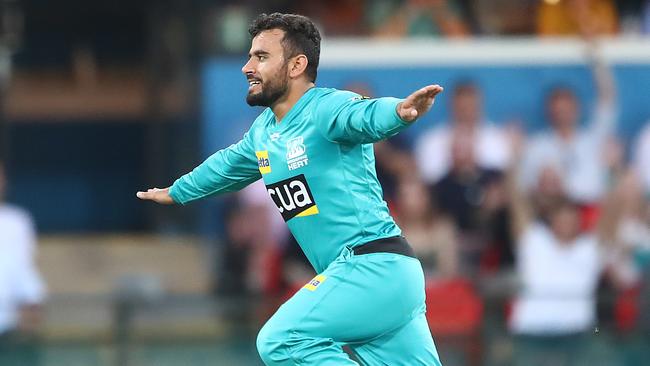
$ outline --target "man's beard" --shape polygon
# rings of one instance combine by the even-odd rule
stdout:
[[[269,107],[273,105],[281,98],[285,95],[288,89],[288,77],[285,69],[280,69],[279,76],[272,80],[268,81],[267,85],[260,84],[262,88],[261,92],[254,94],[247,94],[246,101],[250,106],[260,106]]]

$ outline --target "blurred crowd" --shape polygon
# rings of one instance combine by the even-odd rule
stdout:
[[[505,314],[503,323],[519,341],[517,349],[525,354],[517,365],[574,365],[585,336],[605,323],[623,332],[650,332],[650,321],[645,314],[650,291],[650,123],[634,141],[623,141],[616,135],[618,114],[616,85],[609,67],[599,58],[592,43],[590,64],[598,97],[585,119],[580,114],[582,102],[569,87],[558,85],[542,100],[548,125],[541,132],[525,133],[525,121],[493,121],[483,112],[481,87],[469,79],[448,87],[450,115],[420,135],[411,147],[398,137],[375,145],[378,175],[391,211],[423,264],[427,278],[429,321],[434,334],[474,334],[480,327],[484,307],[494,303]],[[222,262],[221,293],[248,292],[288,296],[314,275],[260,183],[249,187],[233,200],[227,222],[229,244]],[[350,86],[361,95],[371,94],[361,86]],[[548,364],[549,353],[557,352]]]
[[[650,1],[642,0],[481,0],[477,1],[463,0],[363,0],[299,1],[279,0],[262,2],[250,0],[233,2],[219,5],[219,9],[214,12],[214,42],[224,51],[240,51],[247,46],[245,34],[246,26],[255,15],[246,9],[266,9],[270,11],[294,12],[306,15],[318,22],[320,27],[328,37],[343,36],[356,36],[392,39],[407,37],[440,37],[456,39],[467,37],[533,35],[556,37],[571,36],[585,36],[644,35],[650,33]]]

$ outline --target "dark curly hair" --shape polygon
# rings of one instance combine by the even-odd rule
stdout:
[[[263,31],[274,29],[279,29],[285,32],[282,42],[284,49],[285,60],[303,53],[307,57],[308,63],[305,72],[312,82],[316,80],[320,54],[320,47],[321,37],[319,32],[314,23],[307,17],[301,15],[277,13],[268,14],[262,13],[251,24],[249,28],[249,33],[253,38]]]

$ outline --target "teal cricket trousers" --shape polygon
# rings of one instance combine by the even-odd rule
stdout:
[[[425,307],[424,278],[421,265],[417,259],[398,254],[378,253],[355,255],[347,248],[330,266],[301,289],[272,316],[260,331],[257,340],[257,349],[266,366],[304,365],[333,366],[360,365],[348,357],[341,345],[349,345],[363,365],[416,366],[441,366],[439,358],[425,318]]]

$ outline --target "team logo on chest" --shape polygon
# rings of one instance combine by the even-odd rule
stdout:
[[[268,193],[276,205],[284,220],[287,221],[295,217],[303,217],[318,214],[319,212],[311,192],[304,175],[301,174],[266,186]]]
[[[286,153],[288,169],[290,170],[294,170],[304,166],[308,165],[308,158],[306,152],[306,147],[304,144],[304,138],[301,136],[292,138],[287,141],[287,155]]]

